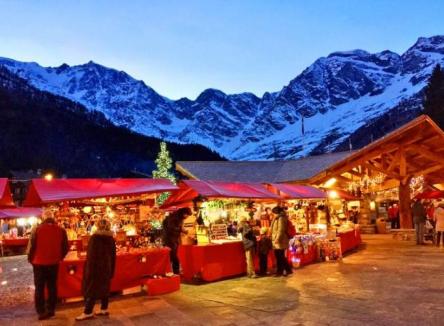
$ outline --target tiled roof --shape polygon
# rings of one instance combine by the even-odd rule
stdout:
[[[277,161],[180,161],[176,162],[176,167],[178,171],[189,177],[204,180],[224,181],[235,182],[249,182],[272,183],[287,182],[307,180],[321,172],[330,166],[351,154],[350,152],[339,152],[302,158],[297,160]]]

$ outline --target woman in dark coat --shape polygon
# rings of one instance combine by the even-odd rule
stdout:
[[[108,315],[108,300],[111,280],[114,275],[116,254],[116,248],[113,234],[110,230],[110,225],[107,220],[103,219],[98,222],[96,231],[89,240],[87,252],[87,259],[84,268],[82,288],[85,301],[85,307],[84,312],[75,320],[82,320],[89,319],[94,317],[93,310],[96,299],[101,299],[101,310],[95,315]]]

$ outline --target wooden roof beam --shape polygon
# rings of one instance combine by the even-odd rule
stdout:
[[[420,154],[424,157],[428,159],[437,163],[444,164],[444,158],[440,155],[437,154],[433,152],[428,148],[422,145],[417,145],[413,144],[413,145],[408,146]]]
[[[364,163],[363,165],[370,169],[380,172],[394,179],[400,180],[401,179],[400,175],[396,174],[397,173],[387,171],[383,169],[378,166],[376,166],[371,163]]]
[[[414,176],[417,177],[422,175],[425,176],[434,172],[438,171],[442,169],[444,169],[444,165],[440,164],[433,166],[416,172],[415,171]]]

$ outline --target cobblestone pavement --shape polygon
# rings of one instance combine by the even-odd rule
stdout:
[[[111,317],[76,323],[83,325],[275,325],[444,325],[444,248],[436,248],[431,245],[417,246],[410,242],[396,241],[386,235],[363,236],[364,243],[358,251],[347,255],[340,264],[334,262],[314,264],[297,270],[291,277],[248,279],[244,277],[202,285],[183,285],[180,292],[158,297],[148,297],[143,294],[113,297],[110,305]],[[32,303],[32,271],[22,256],[1,259],[0,288],[0,325],[38,325]],[[75,325],[74,317],[82,311],[82,303],[68,303],[60,306],[54,319],[39,324],[46,325]]]

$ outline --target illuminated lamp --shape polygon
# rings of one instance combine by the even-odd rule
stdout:
[[[375,211],[376,209],[376,205],[375,201],[371,201],[370,204],[370,210]]]
[[[335,178],[331,178],[325,182],[324,187],[328,188],[334,185],[337,181],[337,179]]]
[[[17,221],[17,225],[20,226],[25,226],[26,224],[26,220],[23,218],[18,218]]]
[[[339,193],[338,195],[337,191],[333,190],[330,190],[328,193],[329,198],[331,199],[335,199],[339,198]]]
[[[87,214],[91,213],[92,209],[92,207],[90,206],[86,206],[83,208],[83,212],[86,214]]]
[[[33,216],[32,216],[28,218],[28,223],[31,225],[33,225],[37,223],[37,217]]]
[[[48,173],[44,175],[44,179],[47,181],[52,181],[54,177],[53,174],[49,173]]]

